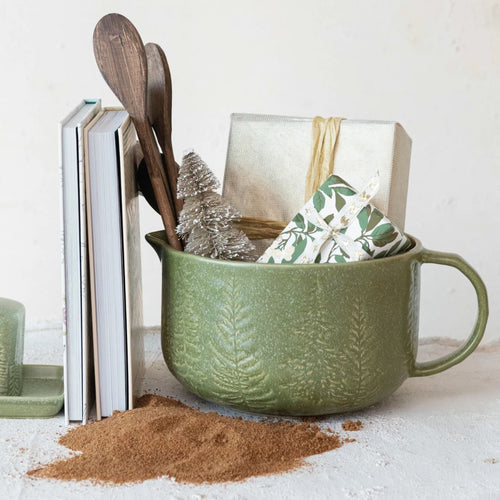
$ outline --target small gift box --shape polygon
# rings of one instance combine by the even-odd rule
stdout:
[[[360,193],[340,177],[332,174],[314,194],[258,260],[262,263],[339,263],[357,261],[388,256],[407,250],[412,245],[407,236],[370,202],[379,189],[380,180],[378,173]]]
[[[380,188],[372,203],[392,220],[400,229],[404,229],[411,147],[411,140],[401,125],[395,122],[351,120],[347,119],[340,121],[336,137],[332,144],[330,172],[307,195],[305,190],[308,171],[315,152],[314,129],[316,119],[250,114],[232,114],[223,191],[223,197],[246,217],[270,219],[286,223],[295,215],[331,172],[346,179],[359,191],[376,169],[380,174]]]

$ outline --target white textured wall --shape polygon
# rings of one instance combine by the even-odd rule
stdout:
[[[1,63],[0,124],[1,175],[0,220],[0,296],[15,298],[27,306],[27,325],[60,321],[60,260],[57,122],[84,97],[102,97],[105,105],[118,104],[99,73],[93,58],[92,35],[94,24],[107,12],[121,12],[133,21],[145,41],[155,41],[165,49],[174,77],[174,145],[178,159],[183,148],[194,146],[221,177],[223,172],[230,112],[247,112],[313,116],[317,114],[400,121],[414,140],[406,228],[429,248],[460,253],[478,270],[489,288],[491,311],[486,339],[500,339],[500,268],[499,249],[500,111],[500,2],[489,0],[405,1],[247,0],[67,1],[0,1],[0,59]],[[470,287],[453,271],[429,266],[423,273],[422,334],[464,337],[472,324],[474,298]],[[152,250],[143,246],[143,264],[146,323],[159,324],[160,267]],[[141,216],[143,233],[162,227],[159,218],[143,203]]]

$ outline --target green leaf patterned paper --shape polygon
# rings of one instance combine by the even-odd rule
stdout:
[[[333,174],[327,179],[259,259],[259,263],[341,263],[385,257],[405,251],[411,246],[410,240],[383,213],[369,202],[379,189],[379,177],[377,172],[362,192],[358,192],[340,177]]]

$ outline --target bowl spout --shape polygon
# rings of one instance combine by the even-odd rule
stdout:
[[[157,231],[159,232],[150,233],[145,236],[146,239],[156,252],[161,262],[162,256],[162,250],[166,243],[164,233],[163,231]]]

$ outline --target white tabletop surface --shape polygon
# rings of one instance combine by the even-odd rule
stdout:
[[[500,344],[481,347],[461,364],[441,374],[429,377],[407,380],[400,389],[385,401],[365,411],[347,415],[333,416],[319,424],[343,432],[340,425],[346,418],[361,419],[365,425],[361,431],[349,434],[357,440],[341,448],[307,459],[308,466],[290,473],[252,478],[244,482],[207,485],[186,485],[164,478],[123,486],[95,486],[88,483],[52,481],[28,478],[25,473],[39,463],[45,463],[69,453],[55,442],[66,430],[62,414],[50,419],[4,419],[0,421],[0,498],[13,499],[155,499],[349,499],[500,499]],[[142,390],[168,395],[204,410],[215,410],[228,415],[239,414],[223,407],[207,403],[189,394],[169,373],[162,358],[158,332],[153,330],[147,336],[147,375]],[[60,333],[53,330],[26,333],[25,363],[61,364],[62,344]],[[454,341],[443,339],[427,339],[420,344],[419,359],[423,360],[442,355],[454,348]]]

